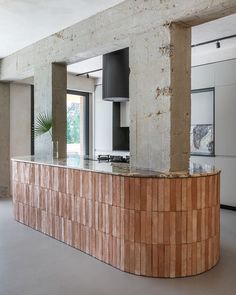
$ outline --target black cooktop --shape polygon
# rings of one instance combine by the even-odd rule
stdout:
[[[97,158],[99,162],[108,162],[125,163],[129,163],[130,158],[129,156],[123,157],[125,156],[115,155],[111,155],[107,154],[109,155],[98,155],[98,158]]]

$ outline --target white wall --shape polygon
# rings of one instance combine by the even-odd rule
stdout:
[[[112,102],[104,101],[102,98],[102,85],[98,85],[95,87],[94,104],[94,148],[95,154],[110,152],[112,151]]]
[[[224,44],[222,42],[222,47],[219,49],[216,48],[216,43],[211,43],[213,44],[208,45],[209,49],[207,51],[207,46],[203,46],[192,48],[192,66],[195,66],[207,64],[215,62],[223,61],[232,59],[236,58],[236,47],[235,45],[229,48],[225,48]]]
[[[202,163],[208,163],[213,165],[222,170],[221,187],[221,203],[227,205],[236,206],[236,183],[235,179],[236,171],[236,95],[236,59],[195,67],[192,68],[192,89],[198,89],[211,87],[215,87],[215,151],[216,157],[199,157],[195,156],[191,158],[193,162]]]
[[[119,151],[113,150],[112,143],[112,128],[113,124],[112,120],[113,112],[113,103],[109,101],[104,101],[102,98],[102,85],[98,84],[95,88],[94,99],[94,153],[96,157],[99,154],[106,154],[121,155],[125,156],[129,154],[129,151]],[[126,108],[127,103],[123,103],[124,107],[123,112],[123,119],[122,117],[123,127],[128,126],[129,116],[126,111],[130,111],[128,107]]]
[[[90,94],[90,106],[89,104],[90,112],[90,129],[89,134],[90,132],[89,145],[89,151],[90,155],[93,155],[94,147],[94,101],[94,97],[95,85],[96,79],[92,78],[88,78],[84,76],[78,76],[68,73],[67,78],[67,89],[72,90],[87,92]]]
[[[94,91],[95,83],[95,79],[91,78],[88,78],[84,76],[77,76],[70,74],[68,74],[67,77],[67,89],[73,90],[77,90],[86,92],[93,93]]]
[[[129,101],[125,102],[121,102],[120,105],[120,127],[129,127],[130,125],[130,106]]]
[[[212,124],[214,121],[213,116],[213,108],[214,94],[212,90],[208,92],[195,93],[192,95],[191,106],[192,110],[191,115],[191,123],[192,125],[201,124]]]

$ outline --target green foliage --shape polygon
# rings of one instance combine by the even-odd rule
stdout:
[[[69,144],[80,143],[80,104],[76,103],[71,103],[67,109],[67,143]],[[52,117],[49,113],[45,112],[41,112],[43,113],[39,113],[37,118],[36,119],[34,131],[35,137],[37,137],[47,133],[48,131],[52,139]]]
[[[71,103],[67,108],[67,143],[70,144],[76,144],[80,143],[80,104],[78,103]]]
[[[36,119],[34,131],[35,137],[41,136],[42,135],[48,132],[52,138],[51,127],[52,129],[52,117],[49,113],[43,112],[41,113],[39,113],[37,118]]]

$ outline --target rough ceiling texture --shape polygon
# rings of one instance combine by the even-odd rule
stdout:
[[[229,16],[222,18],[209,22],[196,26],[192,27],[192,44],[194,44],[228,36],[235,34],[236,20],[236,14],[234,14]],[[193,65],[202,64],[202,63],[213,62],[236,57],[236,38],[232,38],[221,42],[221,48],[217,50],[215,42],[213,43],[195,48],[194,47],[192,53],[193,57]],[[70,65],[68,67],[68,71],[72,73],[83,73],[102,68],[102,60],[101,56],[99,56],[94,58]],[[101,77],[102,72],[96,72],[89,75],[92,77]],[[230,49],[230,54],[228,52]]]

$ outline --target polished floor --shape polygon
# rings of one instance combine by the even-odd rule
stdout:
[[[222,210],[221,215],[221,234],[222,246],[221,259],[218,265],[210,271],[199,276],[179,279],[156,279],[141,277],[124,273],[62,243],[42,234],[14,221],[12,214],[11,200],[4,199],[0,199],[0,295],[117,295],[155,295],[206,295],[210,294],[215,295],[231,295],[236,294],[236,212]]]

